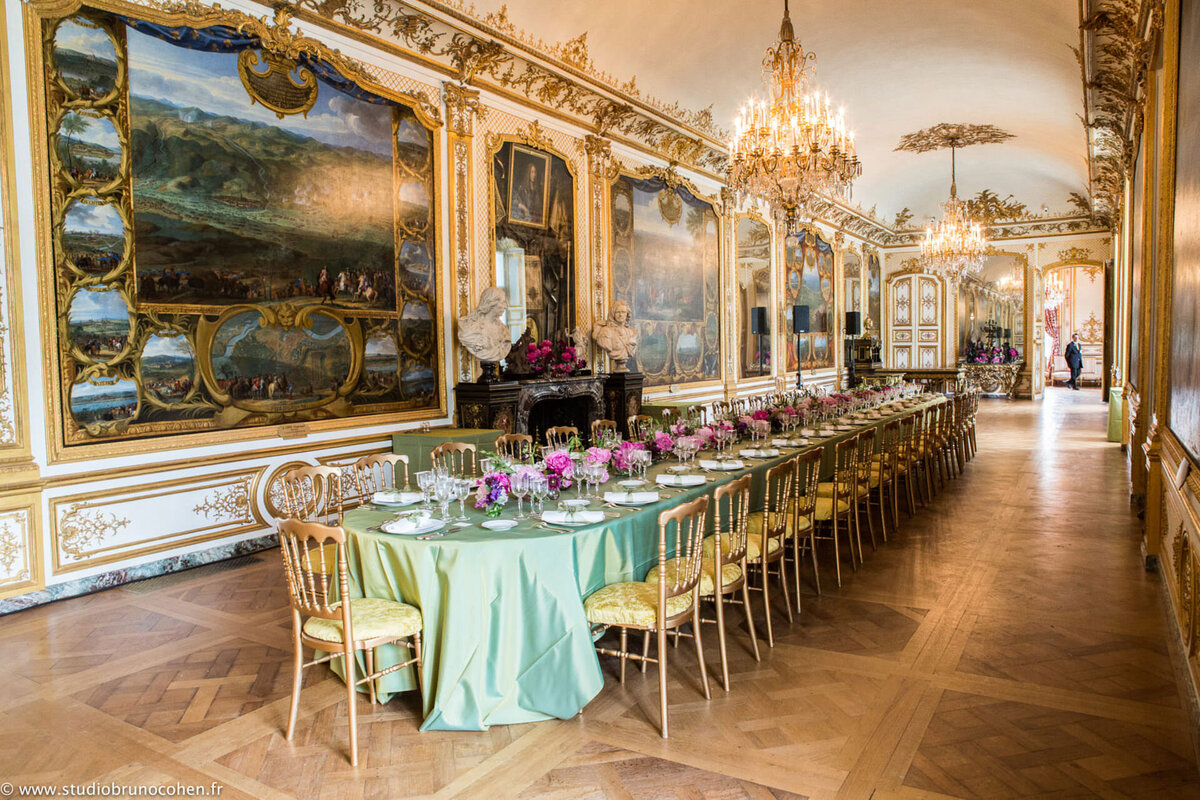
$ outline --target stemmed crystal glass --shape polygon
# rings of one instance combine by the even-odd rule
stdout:
[[[465,501],[471,494],[474,488],[473,482],[467,479],[456,479],[454,482],[454,492],[459,504],[459,513],[455,521],[463,522],[470,521],[465,512]]]
[[[513,495],[517,500],[517,513],[515,519],[520,520],[528,519],[528,515],[524,513],[522,505],[523,500],[531,495],[531,481],[536,478],[523,470],[513,475],[511,482],[511,486]]]
[[[548,495],[550,490],[548,477],[542,475],[530,476],[530,486],[533,498],[537,505],[537,510],[540,512],[544,511],[544,500]]]
[[[434,497],[438,504],[440,516],[443,520],[448,518],[449,514],[449,505],[451,501],[456,495],[456,490],[453,479],[448,476],[440,476],[435,480],[434,487]]]
[[[416,479],[419,490],[422,492],[423,498],[422,508],[428,510],[431,508],[430,501],[435,479],[434,471],[430,470],[428,471],[421,471],[416,473]]]

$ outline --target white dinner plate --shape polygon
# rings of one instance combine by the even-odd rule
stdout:
[[[408,536],[433,532],[442,528],[446,525],[446,521],[441,519],[432,518],[426,522],[411,529],[395,530],[390,530],[389,527],[395,524],[398,520],[392,520],[384,523],[379,527],[387,534]]]
[[[481,526],[489,530],[496,531],[507,531],[517,526],[518,522],[514,520],[498,519],[491,519],[481,522]]]

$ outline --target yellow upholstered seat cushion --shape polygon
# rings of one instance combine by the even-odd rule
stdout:
[[[752,562],[757,561],[761,555],[761,532],[748,538],[746,555],[748,560]],[[702,553],[705,559],[715,559],[716,547],[716,536],[709,536],[704,539]],[[774,554],[782,547],[782,537],[773,537],[768,540],[769,553]],[[729,542],[725,539],[725,552],[729,553]]]
[[[715,565],[714,556],[703,558],[701,566],[700,591],[703,596],[710,596],[715,594]],[[727,586],[737,581],[742,576],[740,564],[732,563],[723,564],[722,573],[722,585]],[[668,588],[673,585],[676,579],[676,571],[681,567],[681,559],[676,558],[668,561],[666,567]],[[644,582],[657,586],[659,570],[657,565],[649,571]]]
[[[386,637],[401,638],[421,632],[423,623],[420,609],[407,604],[379,598],[360,598],[351,600],[351,622],[355,639],[360,641]],[[304,623],[303,631],[306,636],[334,643],[343,643],[342,621],[310,618]]]
[[[815,513],[815,519],[823,521],[831,519],[833,515],[834,505],[834,499],[831,497],[818,497]],[[845,514],[851,509],[847,502],[838,500],[837,503],[837,508],[839,515]]]
[[[818,497],[830,498],[835,495],[835,482],[831,481],[823,481],[818,484]],[[849,486],[843,486],[840,493],[845,494],[849,492]]]
[[[623,582],[605,586],[584,600],[585,615],[588,622],[594,624],[653,628],[657,623],[658,585],[643,582]],[[691,592],[667,598],[665,614],[666,618],[674,617],[687,611],[691,606],[693,597]]]

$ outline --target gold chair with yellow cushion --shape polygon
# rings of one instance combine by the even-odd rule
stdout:
[[[726,597],[740,593],[755,661],[760,660],[753,618],[751,613],[747,577],[748,523],[751,483],[751,475],[746,475],[739,479],[720,486],[714,492],[713,498],[715,536],[706,538],[704,543],[700,590],[700,597],[713,600],[721,656],[723,685],[726,691],[730,691],[724,611]],[[673,581],[680,562],[674,559],[666,566],[669,581]],[[656,583],[660,569],[656,565],[647,575],[646,583]],[[721,549],[716,547],[717,537],[723,543]],[[714,621],[701,618],[701,622]]]
[[[545,432],[545,438],[547,446],[551,448],[567,447],[571,439],[578,437],[578,429],[573,426],[557,426],[548,428]]]
[[[431,460],[434,466],[447,469],[451,474],[463,478],[468,478],[477,476],[476,447],[473,443],[455,442],[444,442],[431,450]]]
[[[896,490],[898,478],[901,441],[901,420],[895,419],[885,423],[880,430],[880,444],[879,453],[872,459],[871,474],[871,486],[879,509],[883,542],[888,540],[888,529],[887,518],[891,518],[893,527],[898,528],[898,502]]]
[[[343,528],[288,518],[279,524],[279,537],[292,612],[294,653],[292,697],[286,739],[291,742],[297,720],[304,668],[342,658],[347,695],[351,765],[357,766],[358,756],[356,723],[356,687],[367,683],[371,702],[376,703],[376,682],[380,677],[413,666],[420,686],[422,616],[418,608],[404,603],[378,598],[351,598],[347,602],[330,600],[331,578],[336,575],[337,597],[350,598],[345,549],[346,534]],[[374,649],[386,643],[408,648],[412,655],[408,660],[377,671],[374,667]],[[363,651],[366,666],[364,678],[358,678],[356,654]],[[304,647],[328,654],[308,662],[304,660]],[[335,562],[329,564],[325,558],[332,551]]]
[[[384,453],[365,456],[357,460],[354,465],[355,481],[360,503],[370,502],[371,498],[376,492],[396,490],[409,487],[408,456]]]
[[[836,583],[842,586],[840,566],[840,547],[839,536],[844,528],[851,556],[851,567],[856,570],[854,536],[851,517],[852,505],[855,500],[857,469],[857,442],[854,436],[835,443],[835,463],[833,480],[819,483],[814,517],[819,526],[816,535],[818,539],[832,541],[834,545]]]
[[[816,511],[819,500],[820,472],[823,452],[821,448],[812,448],[790,460],[795,468],[794,488],[793,543],[793,558],[797,604],[797,611],[800,611],[800,567],[802,560],[802,552],[807,549],[810,557],[816,594],[821,594],[818,563],[816,553]]]
[[[751,574],[757,573],[761,578],[761,586],[751,585],[751,589],[762,592],[768,644],[774,646],[770,591],[772,565],[776,567],[782,590],[785,610],[789,623],[794,620],[789,594],[786,554],[787,537],[792,533],[792,520],[794,503],[793,488],[795,466],[789,461],[767,469],[762,510],[748,514],[747,563]],[[706,549],[715,549],[715,538],[706,541]]]
[[[651,416],[643,414],[636,414],[628,416],[627,423],[628,438],[633,441],[641,441],[646,438],[653,420]]]
[[[861,560],[862,547],[861,538],[862,519],[865,515],[873,551],[877,549],[877,544],[873,520],[870,514],[870,501],[873,457],[878,436],[878,428],[868,427],[857,435],[857,446],[856,463],[857,481],[854,506],[854,519]]]
[[[668,738],[667,672],[668,650],[666,646],[666,633],[691,622],[704,697],[710,698],[698,611],[702,570],[702,541],[709,502],[708,496],[702,496],[662,512],[658,516],[658,573],[656,583],[624,582],[605,586],[584,600],[585,617],[593,627],[604,629],[615,627],[620,628],[620,650],[597,646],[598,654],[616,656],[620,661],[620,681],[624,683],[628,659],[658,664],[662,738]],[[628,652],[628,633],[630,629],[656,633],[658,658]]]
[[[527,434],[513,433],[498,436],[495,442],[496,454],[510,458],[516,462],[525,463],[533,458],[533,437]]]

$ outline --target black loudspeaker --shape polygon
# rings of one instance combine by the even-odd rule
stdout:
[[[1003,336],[1006,340],[1011,338],[1011,329],[1009,328],[1005,328],[1004,331]]]
[[[750,309],[751,334],[764,335],[769,334],[769,324],[766,307],[754,307]]]
[[[861,313],[856,311],[845,312],[845,328],[847,336],[858,336],[861,332]]]
[[[803,334],[809,332],[810,320],[809,306],[805,305],[797,305],[793,307],[792,322],[792,329],[794,334]]]

